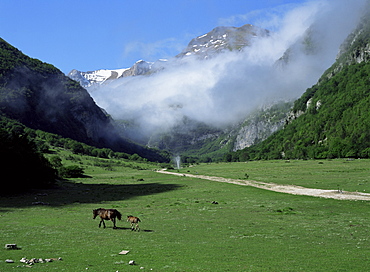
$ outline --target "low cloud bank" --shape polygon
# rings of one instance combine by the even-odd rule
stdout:
[[[95,101],[116,119],[129,120],[134,123],[140,137],[167,130],[181,121],[185,117],[214,126],[221,127],[240,120],[257,107],[279,99],[296,99],[309,87],[315,84],[324,71],[333,64],[340,45],[357,24],[366,1],[362,0],[353,0],[350,4],[346,1],[311,1],[299,6],[292,6],[292,9],[284,13],[275,14],[271,22],[272,34],[266,38],[256,38],[251,46],[240,52],[225,52],[206,60],[191,58],[169,60],[164,70],[149,76],[140,76],[120,79],[91,92]],[[289,63],[278,61],[290,47]],[[264,27],[268,27],[267,21],[263,21]],[[309,40],[306,36],[310,33]]]

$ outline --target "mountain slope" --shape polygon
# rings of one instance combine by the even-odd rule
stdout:
[[[253,40],[258,37],[264,37],[269,36],[269,31],[252,25],[251,24],[247,24],[240,27],[216,27],[211,31],[205,34],[195,38],[191,40],[187,47],[176,57],[190,56],[195,55],[200,58],[205,59],[211,57],[216,53],[218,53],[227,50],[233,51],[234,50],[240,50],[247,46],[250,46]]]
[[[310,88],[295,102],[291,116],[284,129],[276,133],[260,144],[232,154],[234,160],[283,158],[287,159],[300,158],[335,158],[339,157],[370,158],[370,150],[370,54],[368,48],[370,48],[370,23],[369,16],[365,16],[359,26],[348,38],[342,46],[336,62],[325,72],[317,84]]]
[[[10,118],[15,119],[33,129],[38,129],[57,134],[99,147],[108,147],[118,151],[129,153],[136,153],[154,158],[161,158],[156,153],[122,139],[115,130],[110,118],[104,111],[97,106],[86,90],[81,87],[79,83],[70,79],[52,65],[30,58],[0,38],[0,112]]]

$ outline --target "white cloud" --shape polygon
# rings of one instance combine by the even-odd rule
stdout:
[[[219,25],[230,26],[234,26],[243,25],[248,23],[273,31],[277,30],[281,28],[281,24],[285,17],[291,12],[300,8],[304,8],[305,4],[296,4],[292,3],[290,4],[286,4],[277,6],[272,8],[255,10],[248,12],[244,14],[239,14],[235,15],[225,18],[219,18]],[[312,3],[312,1],[308,3]]]
[[[234,122],[246,116],[249,112],[267,101],[279,98],[296,98],[317,81],[321,74],[333,63],[340,44],[354,27],[358,19],[361,7],[365,0],[354,0],[349,8],[346,1],[313,1],[299,6],[295,6],[283,13],[276,11],[276,16],[272,14],[269,18],[273,18],[272,26],[276,27],[270,38],[257,39],[253,44],[242,52],[226,52],[206,61],[189,58],[185,61],[170,61],[167,68],[163,71],[149,76],[141,76],[121,79],[92,93],[95,100],[100,106],[104,108],[116,119],[128,119],[133,120],[142,127],[140,133],[147,134],[159,131],[164,131],[177,123],[185,116],[211,125],[220,126]],[[285,50],[301,39],[308,28],[313,25],[315,30],[313,37],[319,43],[322,50],[316,55],[302,55],[299,50],[290,64],[284,69],[276,69],[275,62],[284,54]],[[137,50],[141,50],[150,56],[166,47],[165,43],[160,42],[153,45],[135,44],[127,48],[127,53]],[[236,17],[229,19],[235,21],[241,19]],[[263,12],[257,10],[256,15]]]

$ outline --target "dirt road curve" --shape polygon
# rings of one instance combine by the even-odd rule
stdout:
[[[229,183],[240,185],[250,186],[273,191],[277,192],[286,193],[297,195],[302,195],[318,197],[338,199],[341,200],[370,200],[370,194],[366,193],[356,192],[348,192],[346,191],[338,192],[338,190],[334,190],[314,189],[291,185],[280,185],[278,184],[261,182],[249,180],[231,179],[220,177],[186,174],[170,172],[163,170],[159,170],[158,173],[167,174],[186,177],[196,178]]]

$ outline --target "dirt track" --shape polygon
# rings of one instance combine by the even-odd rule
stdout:
[[[167,174],[186,177],[196,178],[229,183],[240,185],[256,187],[257,188],[269,190],[277,192],[299,195],[313,196],[316,197],[329,198],[343,200],[370,200],[370,194],[366,193],[356,192],[351,192],[334,190],[314,189],[291,185],[280,185],[278,184],[261,182],[249,180],[231,179],[220,177],[200,175],[185,174],[179,173],[170,172],[163,170],[159,170],[158,173]]]

